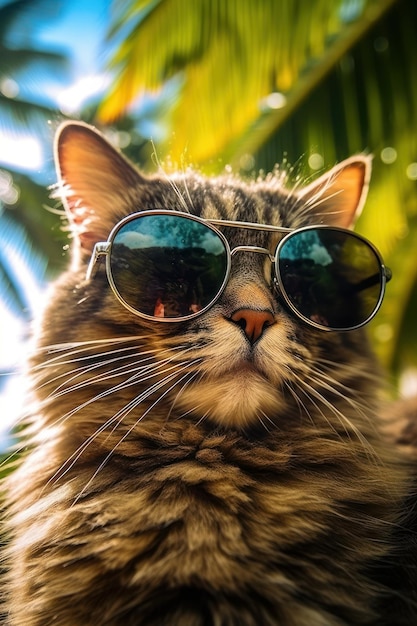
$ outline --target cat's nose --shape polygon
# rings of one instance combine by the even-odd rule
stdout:
[[[260,311],[248,308],[237,309],[231,316],[230,319],[239,326],[240,326],[245,333],[250,343],[253,344],[261,337],[264,331],[275,323],[274,314],[270,311],[266,310]]]

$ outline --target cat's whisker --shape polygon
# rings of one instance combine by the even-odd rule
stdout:
[[[259,414],[257,414],[257,418],[259,422],[265,430],[265,431],[269,433],[270,431],[270,430],[264,421],[262,417],[264,417],[268,419],[268,421],[271,421],[266,414],[262,411],[262,416]]]
[[[184,393],[185,389],[201,374],[197,371],[193,372],[189,378],[181,387],[176,394],[170,407],[169,411],[167,415],[167,420],[169,420],[174,409],[180,397]],[[187,414],[193,411],[188,411],[180,417]],[[195,363],[201,362],[196,360]]]
[[[86,340],[75,342],[65,342],[45,345],[34,350],[34,354],[42,355],[45,354],[53,354],[57,353],[57,359],[59,359],[62,352],[67,357],[71,350],[80,351],[94,349],[98,346],[116,344],[125,342],[146,341],[147,335],[132,335],[130,336],[110,337],[91,340]]]
[[[77,357],[56,362],[48,361],[41,367],[32,368],[33,379],[40,381],[37,390],[54,382],[67,377],[69,372],[66,371],[52,378],[48,377],[44,382],[42,382],[45,378],[44,370],[50,368],[56,369],[56,366],[66,365],[71,366],[71,378],[75,379],[84,373],[98,369],[120,361],[137,358],[138,352],[137,346],[134,353],[132,347],[130,356],[126,349],[114,350],[87,356]],[[147,359],[150,360],[153,358],[153,352]],[[75,368],[73,366],[79,363],[79,367]]]
[[[331,376],[327,372],[323,372],[316,367],[313,370],[316,380],[320,381],[320,385],[324,388],[348,403],[356,412],[369,421],[368,412],[370,407],[363,402],[360,402],[355,398],[350,397],[351,390],[347,385]]]
[[[343,397],[351,402],[353,407],[363,409],[364,417],[371,406],[367,402],[358,399],[356,395],[352,398],[352,389],[350,385],[350,381],[354,380],[358,373],[358,367],[354,368],[347,366],[338,366],[337,371],[338,379],[336,376],[335,367],[330,365],[328,361],[317,361],[313,367],[313,371],[316,376],[325,382],[329,383],[333,387],[339,389]],[[375,385],[377,378],[375,374],[364,369],[361,369],[361,376],[362,380],[368,380],[370,384]],[[325,365],[325,369],[319,368],[323,364]]]
[[[338,366],[338,373],[340,377],[336,379],[335,375],[330,374],[329,365],[329,361],[321,360],[311,366],[315,379],[319,382],[321,387],[327,391],[329,391],[343,401],[349,404],[354,410],[358,414],[372,426],[374,425],[369,415],[369,411],[371,408],[368,403],[360,400],[356,397],[356,393],[352,398],[352,389],[348,383],[351,378],[358,375],[357,368],[354,370],[348,366]],[[362,378],[368,378],[370,382],[375,382],[375,375],[364,370],[361,374]],[[326,370],[320,368],[321,363],[326,363]],[[334,363],[331,371],[334,371]]]
[[[202,414],[200,418],[196,423],[196,427],[197,426],[201,425],[204,421],[208,419],[210,414],[208,410]],[[193,413],[198,411],[199,407],[200,409],[199,405],[196,405],[193,409]]]
[[[170,409],[169,416],[170,418],[175,404],[178,400],[178,397],[183,393],[188,385],[194,383],[196,378],[198,379],[202,377],[199,371],[195,371],[190,377],[188,381],[185,382],[174,399]],[[174,419],[178,421],[196,413],[200,410],[202,405],[200,403],[196,403],[188,408],[187,410],[182,410],[181,413],[177,414]],[[208,412],[203,417],[203,418],[207,416]],[[201,422],[199,421],[197,425]]]
[[[94,441],[99,435],[108,430],[112,425],[112,429],[109,433],[109,437],[117,429],[129,413],[143,402],[154,393],[158,391],[184,371],[188,369],[188,362],[180,371],[173,372],[147,389],[131,401],[112,416],[91,434],[65,462],[48,482],[59,480],[72,469],[85,451]],[[160,400],[186,376],[190,373],[188,371],[184,376],[156,399],[156,400],[135,423],[136,425]]]
[[[38,390],[43,388],[45,386],[49,386],[53,383],[63,379],[63,382],[56,387],[49,397],[57,397],[60,390],[63,390],[62,393],[66,393],[80,387],[78,385],[68,386],[71,382],[84,375],[85,376],[98,369],[102,369],[106,367],[110,367],[109,378],[118,376],[129,367],[131,367],[131,363],[125,364],[116,368],[111,366],[119,361],[128,359],[136,359],[134,354],[129,357],[123,355],[107,359],[91,365],[83,365],[77,368],[72,368],[71,372],[72,376],[68,377],[68,371],[49,379],[36,387]],[[97,380],[101,380],[101,376],[96,376],[94,377],[89,377],[87,383],[91,384]],[[152,356],[147,359],[144,359],[141,363],[145,361],[152,361]],[[73,363],[77,363],[76,359]],[[146,367],[144,364],[142,367]]]
[[[192,206],[192,203],[190,207],[189,207],[186,202],[182,193],[181,192],[179,187],[173,178],[167,176],[164,171],[164,173],[167,181],[170,185],[174,191],[178,198],[182,207],[185,211],[187,213],[189,213]]]
[[[273,420],[269,417],[267,413],[262,410],[260,411],[262,415],[270,425],[274,428],[276,428],[276,425]],[[265,426],[267,432],[271,432],[269,428]]]
[[[309,419],[309,420],[313,422],[310,412],[305,403],[301,399],[299,395],[292,386],[292,381],[284,379],[283,382],[286,388],[294,399],[298,407],[301,417],[304,413]],[[298,388],[298,383],[297,386]]]
[[[153,159],[158,167],[159,173],[163,176],[165,181],[169,184],[175,193],[185,211],[185,212],[189,213],[192,206],[192,201],[189,208],[178,186],[171,176],[170,177],[164,169],[158,156],[154,145],[154,150],[152,155]],[[189,197],[189,193],[187,188],[187,197]]]
[[[174,408],[174,406],[180,396],[185,390],[188,385],[194,382],[195,384],[195,379],[197,379],[197,384],[201,380],[202,374],[197,370],[193,372],[189,379],[185,381],[181,388],[175,397],[170,409],[169,416]],[[190,415],[197,414],[201,410],[202,404],[197,403],[191,406],[186,410],[182,411],[175,419],[180,420],[185,418]],[[197,426],[201,423],[207,418],[209,414],[209,410],[207,410],[196,424]]]
[[[298,391],[304,395],[309,403],[314,407],[317,412],[326,422],[330,428],[336,435],[340,436],[340,434],[336,427],[331,421],[318,403],[319,402],[331,411],[338,419],[347,435],[350,436],[350,434],[341,420],[340,422],[340,417],[337,412],[337,409],[329,402],[315,389],[300,377],[296,376],[296,380]],[[312,424],[315,425],[312,411],[307,411],[307,414]]]
[[[142,372],[142,368],[135,369],[131,370],[130,374],[133,373],[130,377],[111,387],[106,387],[106,389],[97,394],[83,403],[74,408],[59,419],[59,421],[64,421],[71,417],[80,411],[93,403],[103,399],[108,396],[112,396],[114,393],[122,391],[140,382],[148,380],[158,374],[163,374],[167,371],[175,371],[178,367],[179,363],[174,363],[171,367],[167,368],[161,372],[155,367],[154,371],[148,372],[146,376],[141,376]],[[90,386],[87,380],[84,384],[75,386],[77,389]],[[112,376],[107,375],[103,375],[103,378],[95,382],[102,382]]]
[[[314,405],[333,431],[340,435],[333,425],[327,417],[324,411],[320,410],[319,406],[315,402],[313,398],[322,404],[326,408],[330,410],[333,415],[337,418],[344,431],[348,437],[352,437],[353,434],[362,445],[365,451],[373,458],[379,460],[374,448],[360,430],[347,415],[330,402],[320,391],[316,389],[305,380],[299,379],[299,389]],[[338,393],[334,395],[338,395],[343,398],[342,394]],[[334,391],[331,387],[328,390]]]
[[[190,348],[182,349],[175,347],[172,349],[148,350],[144,352],[138,353],[135,347],[136,352],[129,355],[124,354],[123,349],[97,355],[100,361],[89,365],[83,365],[78,368],[71,370],[72,376],[67,379],[68,373],[66,372],[54,378],[48,378],[48,380],[36,387],[40,390],[44,385],[48,385],[60,379],[65,379],[50,395],[50,397],[56,397],[62,394],[70,392],[96,382],[116,377],[129,372],[149,369],[149,362],[153,363],[156,356],[160,357],[164,354],[171,354],[170,358],[163,361],[159,361],[159,363],[168,362],[180,358]],[[106,377],[100,374],[72,386],[68,386],[70,382],[88,374],[97,369],[102,369],[104,368],[110,369]],[[117,368],[109,368],[109,366],[120,360],[129,360],[129,362]],[[109,356],[113,358],[104,359],[99,358],[103,356]],[[74,359],[71,363],[77,363],[78,359]],[[153,367],[160,367],[157,362]],[[112,354],[119,354],[114,358]],[[172,355],[173,350],[177,353]]]
[[[319,383],[322,388],[336,396],[341,400],[348,403],[351,407],[363,417],[367,419],[367,413],[371,407],[364,402],[359,401],[356,396],[352,397],[352,388],[347,384],[352,376],[357,376],[357,367],[354,371],[352,367],[340,365],[337,366],[338,379],[334,374],[335,370],[335,364],[323,359],[308,364],[314,379]],[[368,377],[370,381],[375,382],[375,375],[364,371],[362,377]],[[321,364],[332,365],[331,369],[327,366],[325,370],[320,368]],[[347,382],[343,381],[347,378]]]
[[[108,462],[120,446],[129,436],[143,419],[149,414],[156,405],[162,401],[167,394],[189,375],[187,371],[183,376],[156,398],[156,399],[132,425],[105,457],[89,480],[74,500],[73,505],[75,505]],[[131,403],[132,406],[127,405],[123,412],[123,420],[142,400],[138,400]],[[163,385],[161,384],[153,390],[158,390]],[[164,385],[172,379],[168,380],[164,380]],[[119,425],[121,421],[119,420]]]
[[[354,374],[357,370],[356,364],[344,363],[338,363],[336,364],[329,359],[327,359],[322,356],[317,358],[315,362],[315,366],[321,365],[325,366],[332,371],[337,367],[337,371],[345,375]],[[362,377],[366,378],[370,381],[374,382],[378,378],[373,370],[363,369],[362,373]]]
[[[177,360],[177,354],[161,361],[154,362],[149,358],[142,361],[132,363],[128,363],[116,368],[111,368],[107,373],[100,373],[94,376],[70,386],[65,386],[69,383],[79,377],[87,374],[95,369],[110,365],[113,361],[112,359],[98,365],[89,367],[77,372],[77,374],[65,381],[54,390],[49,397],[58,397],[97,383],[101,383],[106,380],[110,380],[114,378],[118,378],[124,374],[138,374],[143,371],[146,375],[142,380],[146,380],[155,374],[167,364]],[[151,366],[147,361],[151,361]]]
[[[70,364],[76,362],[99,358],[107,355],[120,354],[122,355],[129,352],[135,352],[141,356],[155,355],[170,350],[179,350],[185,347],[181,345],[176,346],[174,345],[169,348],[158,348],[154,347],[150,349],[145,350],[141,344],[132,343],[134,345],[124,346],[119,348],[98,352],[95,347],[89,345],[84,347],[69,351],[68,350],[62,354],[53,357],[40,364],[33,367],[33,371],[55,366],[57,364]],[[112,344],[119,344],[119,341],[114,340]],[[89,352],[83,356],[77,356],[84,353]],[[50,350],[45,350],[46,354],[48,354]],[[72,355],[75,358],[67,358]]]
[[[168,418],[169,418],[174,408],[174,406],[180,396],[191,383],[195,382],[196,377],[197,379],[197,385],[202,376],[202,374],[197,369],[184,384],[179,391],[174,399],[169,412]],[[190,415],[197,414],[201,409],[203,405],[202,403],[196,403],[187,410],[185,410],[179,414],[176,418],[176,420],[180,420]],[[207,410],[207,411],[203,413],[200,419],[196,422],[196,426],[200,425],[209,415],[211,411]]]
[[[135,398],[116,414],[115,418],[123,414],[123,418],[130,413],[132,409],[133,409],[145,400],[151,395],[160,389],[164,387],[167,382],[169,382],[185,370],[188,375],[191,367],[199,363],[200,359],[182,364],[181,369],[176,368],[167,368],[166,372],[168,372],[172,369],[174,369],[174,372],[168,375],[160,381],[158,381],[149,387],[141,394]],[[154,405],[167,394],[166,393],[179,383],[183,379],[181,378],[175,385],[171,387],[155,401]]]
[[[140,345],[133,345],[120,348],[98,352],[97,351],[91,352],[92,348],[90,346],[85,349],[79,349],[67,352],[46,360],[45,362],[32,368],[33,372],[53,367],[57,365],[70,365],[74,363],[81,363],[84,361],[96,360],[102,357],[118,354],[123,358],[123,356],[130,352],[134,353],[140,351],[140,355],[153,355],[156,351],[152,350],[143,351]],[[83,354],[87,351],[88,349],[88,354]]]
[[[74,453],[70,455],[54,474],[46,483],[45,487],[61,479],[73,468],[93,441],[103,432],[105,432],[114,420],[114,416],[99,426],[94,433],[84,440]]]
[[[182,182],[185,192],[189,205],[188,205],[190,209],[192,209],[194,204],[189,190],[187,179],[185,172],[186,169],[183,165],[182,169],[184,174],[181,182]]]

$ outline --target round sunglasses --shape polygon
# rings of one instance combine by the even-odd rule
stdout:
[[[151,210],[130,215],[118,223],[111,232],[107,242],[96,242],[87,273],[87,279],[91,279],[101,255],[106,257],[106,272],[110,286],[118,300],[131,312],[150,320],[168,322],[181,322],[202,314],[219,299],[228,281],[232,256],[239,252],[253,252],[267,255],[274,267],[273,283],[279,297],[296,316],[311,326],[324,330],[353,330],[365,325],[374,317],[382,302],[386,283],[391,277],[391,271],[385,266],[377,249],[363,237],[346,229],[321,225],[294,229],[251,223],[220,220],[207,220],[191,215],[169,210]],[[283,233],[273,255],[268,249],[255,246],[238,246],[232,249],[224,235],[215,225],[237,228]]]

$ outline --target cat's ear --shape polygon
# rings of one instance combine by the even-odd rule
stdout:
[[[129,193],[144,181],[137,169],[93,127],[81,122],[65,122],[58,129],[55,141],[55,160],[58,177],[58,195],[62,198],[74,235],[78,239],[82,249],[89,252],[97,241],[106,240],[115,220],[117,210],[124,198],[129,197]]]
[[[345,160],[304,188],[298,194],[305,204],[309,211],[313,212],[318,218],[319,223],[347,228],[352,227],[361,212],[367,196],[371,172],[372,156],[358,155]]]

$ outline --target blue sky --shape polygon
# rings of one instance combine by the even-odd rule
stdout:
[[[37,25],[37,39],[46,45],[58,48],[63,47],[67,49],[72,59],[73,69],[73,76],[75,80],[81,77],[95,73],[104,65],[105,57],[103,44],[110,14],[111,2],[104,0],[61,0],[62,8],[55,19]]]
[[[10,45],[18,47],[30,44],[41,50],[56,51],[64,53],[69,60],[67,72],[63,75],[52,75],[35,70],[25,74],[19,84],[19,77],[16,77],[19,96],[29,100],[53,106],[69,115],[76,114],[84,101],[90,96],[102,90],[106,85],[104,69],[106,60],[105,54],[108,49],[104,44],[111,8],[111,2],[104,0],[40,0],[41,9],[37,11],[38,1],[33,1],[33,8],[13,25],[9,40]],[[21,136],[5,137],[0,124],[0,165],[28,172],[42,171],[44,162],[50,160],[50,155],[45,153],[45,146],[35,137]]]

